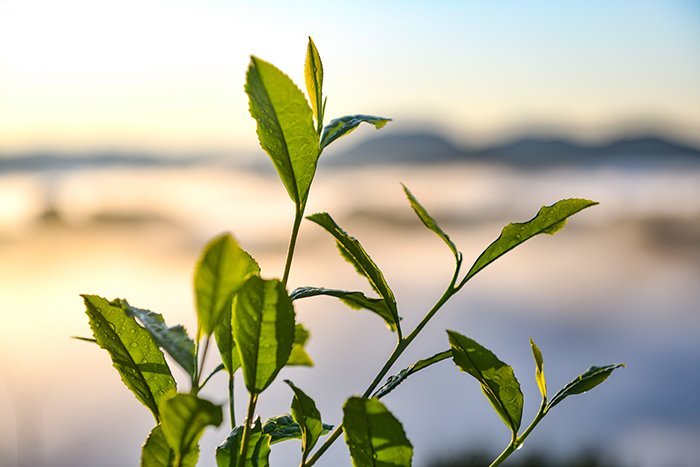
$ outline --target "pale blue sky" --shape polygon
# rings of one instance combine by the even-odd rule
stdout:
[[[395,132],[427,122],[462,142],[481,141],[526,127],[558,128],[582,137],[604,137],[621,126],[662,126],[664,130],[700,141],[700,1],[605,1],[567,2],[539,1],[457,2],[439,1],[331,2],[135,0],[110,1],[88,0],[0,0],[0,151],[46,148],[72,149],[103,148],[230,151],[238,147],[253,148],[257,143],[242,87],[249,54],[255,54],[279,66],[301,85],[306,38],[312,34],[325,63],[329,118],[352,113],[374,113],[395,117]]]

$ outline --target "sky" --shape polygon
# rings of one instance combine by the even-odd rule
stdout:
[[[393,117],[395,130],[434,129],[468,145],[532,129],[600,140],[620,132],[653,130],[700,143],[700,2],[690,0],[553,2],[398,1],[341,3],[316,1],[130,0],[0,0],[0,154],[39,150],[81,151],[101,149],[161,151],[166,153],[227,152],[257,147],[254,125],[243,89],[245,72],[251,53],[275,64],[301,86],[307,37],[312,35],[324,62],[328,117],[365,113]]]

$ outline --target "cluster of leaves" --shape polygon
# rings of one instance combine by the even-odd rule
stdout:
[[[301,467],[313,465],[343,432],[354,466],[411,466],[413,448],[403,428],[380,399],[392,392],[408,377],[440,361],[451,359],[457,367],[477,380],[490,403],[512,433],[511,442],[492,465],[498,465],[521,445],[536,424],[554,407],[570,395],[579,394],[600,384],[621,364],[591,368],[548,399],[542,354],[531,340],[542,404],[533,422],[521,432],[523,393],[512,369],[479,343],[455,331],[447,331],[449,349],[407,367],[380,385],[400,356],[437,312],[471,278],[502,255],[538,234],[556,234],[572,215],[597,203],[582,199],[566,199],[542,208],[532,220],[506,226],[499,237],[478,257],[466,274],[462,274],[462,254],[456,245],[405,186],[405,195],[421,222],[445,242],[455,259],[454,275],[444,293],[413,331],[404,334],[396,298],[382,272],[358,240],[338,225],[327,212],[306,217],[333,236],[342,255],[367,280],[376,297],[362,292],[314,287],[300,287],[288,292],[287,284],[298,232],[320,155],[326,147],[364,122],[381,128],[391,119],[366,115],[345,116],[323,125],[326,102],[323,92],[323,66],[314,42],[309,38],[305,74],[310,107],[302,91],[281,70],[254,56],[251,60],[245,84],[260,143],[270,157],[296,210],[283,279],[263,279],[258,263],[226,232],[207,243],[195,268],[194,289],[198,322],[194,340],[182,326],[168,327],[160,314],[131,306],[125,299],[109,300],[89,294],[83,297],[94,338],[87,338],[107,351],[127,388],[152,412],[156,423],[143,445],[141,467],[195,466],[199,457],[198,442],[207,427],[223,423],[223,407],[198,396],[213,375],[224,370],[229,376],[228,413],[232,430],[215,452],[218,467],[268,466],[272,444],[293,439],[301,439]],[[325,424],[312,398],[288,379],[292,397],[290,412],[263,421],[255,414],[258,397],[273,383],[285,365],[314,365],[304,346],[310,333],[296,321],[295,301],[320,295],[334,296],[351,307],[369,310],[379,316],[397,337],[396,347],[363,395],[350,397],[343,406],[343,421],[335,427]],[[234,376],[240,368],[249,397],[246,417],[240,426],[236,424],[233,395]],[[189,376],[189,392],[180,392],[164,354],[170,357]],[[203,372],[212,335],[221,361],[205,378]],[[324,443],[317,448],[322,437],[329,434]]]

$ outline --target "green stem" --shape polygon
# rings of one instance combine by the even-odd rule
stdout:
[[[363,398],[368,398],[371,394],[381,382],[396,361],[437,312],[459,289],[455,287],[461,266],[461,258],[459,258],[456,265],[455,271],[449,285],[439,300],[424,317],[416,328],[407,336],[399,341],[396,347],[372,382],[363,394]],[[309,467],[313,465],[337,439],[343,433],[343,426],[341,422],[334,430],[324,443],[302,467]]]
[[[302,205],[298,206],[295,213],[295,218],[288,248],[283,278],[282,282],[286,286],[289,276],[293,257],[296,245],[298,234],[305,208],[305,202]]]
[[[247,446],[250,436],[252,421],[255,413],[256,403],[257,405],[258,394],[251,393],[250,395],[247,414],[247,417],[245,421],[243,435],[241,443],[241,448],[238,465],[242,466],[246,466]]]
[[[199,384],[204,366],[204,365],[208,350],[210,341],[210,335],[206,335],[204,339],[204,343],[203,350],[201,354],[201,359],[197,368],[196,367],[194,383],[192,389],[194,391],[194,394],[197,394],[201,388]]]
[[[531,423],[521,435],[513,438],[511,442],[495,460],[491,463],[489,467],[497,467],[503,462],[514,452],[523,445],[524,441],[546,414],[546,399],[543,398],[539,411]]]
[[[235,418],[234,393],[234,375],[230,373],[229,376],[228,388],[229,392],[229,408],[230,422],[231,428],[232,430],[236,427]]]

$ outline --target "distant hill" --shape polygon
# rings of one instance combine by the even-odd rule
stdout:
[[[460,147],[441,135],[427,132],[389,133],[361,141],[347,149],[330,151],[320,159],[320,165],[331,167],[341,167],[380,164],[387,165],[396,164],[424,165],[441,163],[470,162],[491,163],[522,168],[564,167],[571,166],[583,167],[606,165],[632,166],[641,164],[666,165],[671,164],[700,165],[700,148],[661,137],[649,135],[616,139],[605,143],[583,144],[568,139],[527,136],[480,147]],[[184,167],[202,165],[214,165],[268,171],[272,170],[271,164],[259,155],[242,157],[202,156],[176,157],[167,155],[136,153],[102,152],[73,154],[43,152],[23,154],[0,154],[0,172],[68,171],[93,168],[130,167]]]

